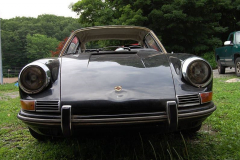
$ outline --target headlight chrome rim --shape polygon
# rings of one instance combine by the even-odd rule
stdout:
[[[192,57],[187,59],[183,62],[182,69],[182,74],[184,79],[194,86],[197,87],[202,88],[200,87],[205,87],[209,84],[210,84],[213,78],[211,65],[205,60],[199,57]],[[210,71],[208,72],[210,72],[208,78],[205,82],[201,83],[195,83],[189,78],[188,71],[189,66],[195,62],[197,61],[202,61],[207,64],[207,68],[208,67]]]
[[[19,86],[25,93],[31,94],[35,94],[40,92],[48,86],[50,82],[51,78],[51,73],[49,69],[46,65],[39,62],[34,62],[32,63],[31,63],[25,66],[21,71],[18,78]],[[27,86],[26,88],[22,82],[22,77],[21,77],[26,70],[32,67],[38,68],[43,71],[44,77],[44,81],[41,87],[38,88],[34,90],[34,89],[32,90],[27,88]]]

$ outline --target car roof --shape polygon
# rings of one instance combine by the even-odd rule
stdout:
[[[100,26],[90,27],[79,29],[75,31],[74,32],[75,35],[80,39],[81,43],[85,43],[90,41],[99,40],[115,39],[122,40],[134,40],[139,42],[143,40],[144,36],[150,32],[151,30],[147,28],[143,27],[135,26],[126,26],[113,25],[109,26]]]

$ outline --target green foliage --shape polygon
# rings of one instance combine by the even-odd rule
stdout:
[[[79,21],[82,25],[87,26],[94,26],[103,25],[101,24],[109,25],[111,24],[110,21],[112,19],[113,13],[111,8],[109,8],[109,6],[101,0],[90,0],[92,1],[86,0],[76,2],[72,7],[72,10],[76,12],[81,15],[79,19]]]
[[[213,69],[217,68],[217,65],[214,52],[210,52],[206,53],[201,57],[208,61]]]
[[[113,22],[117,24],[124,25],[138,25],[140,26],[144,24],[144,20],[145,21],[148,19],[141,14],[143,13],[141,9],[139,9],[135,11],[133,10],[131,5],[129,4],[121,8],[119,8],[120,13],[121,11],[121,15],[118,19],[114,19]]]
[[[152,29],[157,35],[161,36],[163,44],[169,52],[186,52],[198,55],[208,52],[212,52],[215,48],[221,46],[223,41],[225,41],[229,32],[240,29],[240,18],[239,13],[240,9],[240,1],[222,0],[215,1],[209,0],[170,0],[172,1],[160,0],[157,1],[153,0],[107,0],[103,1],[99,0],[84,0],[78,2],[73,5],[72,10],[80,14],[79,21],[86,26],[103,25],[136,25],[145,26]]]
[[[111,25],[143,25],[144,23],[147,19],[147,17],[143,16],[143,12],[142,9],[133,10],[131,4],[132,3],[121,6],[122,5],[116,5],[98,0],[83,0],[77,2],[72,6],[72,10],[80,14],[79,22],[85,26],[90,26]]]
[[[35,34],[45,35],[49,38],[54,38],[58,40],[58,41],[62,41],[66,37],[68,37],[73,30],[80,28],[80,24],[77,21],[77,19],[63,17],[59,16],[51,15],[41,15],[36,18],[18,17],[10,19],[1,19],[2,43],[2,48],[3,68],[13,68],[17,67],[21,68],[33,59],[30,58],[38,58],[34,55],[30,55],[31,53],[27,51],[27,34],[32,36]],[[46,46],[41,46],[42,50]],[[32,47],[28,45],[28,49]],[[50,49],[54,51],[56,49]],[[39,46],[40,48],[40,43]]]
[[[27,44],[26,49],[28,54],[27,55],[28,60],[29,58],[29,62],[31,62],[38,59],[48,57],[52,56],[50,51],[52,51],[56,49],[59,43],[59,42],[56,38],[52,38],[45,36],[47,35],[36,34],[32,35],[32,36],[28,34],[27,37]]]

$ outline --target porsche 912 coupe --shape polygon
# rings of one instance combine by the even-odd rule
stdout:
[[[100,26],[79,29],[73,32],[65,44],[59,56],[60,57],[46,58],[37,60],[25,66],[21,71],[19,75],[19,88],[21,105],[21,109],[17,117],[27,125],[32,136],[37,139],[41,140],[50,136],[69,136],[78,135],[84,132],[96,132],[107,129],[131,130],[136,129],[146,130],[153,128],[158,131],[169,132],[181,131],[194,132],[199,130],[203,121],[215,111],[216,107],[212,101],[212,91],[213,79],[211,67],[207,61],[194,55],[183,53],[167,53],[164,47],[155,34],[149,29],[144,27],[130,26]]]

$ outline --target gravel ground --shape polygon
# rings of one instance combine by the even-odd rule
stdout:
[[[14,98],[19,97],[19,92],[18,91],[16,92],[8,93],[1,95],[0,96],[0,100],[2,100],[10,98]],[[15,78],[3,78],[3,84],[10,83],[14,83],[18,81],[18,77],[13,77]]]
[[[219,74],[217,69],[214,69],[213,72],[213,77],[216,78],[220,78],[232,76],[236,76],[235,73],[235,68],[230,69],[229,66],[227,69],[226,67],[225,74]]]

